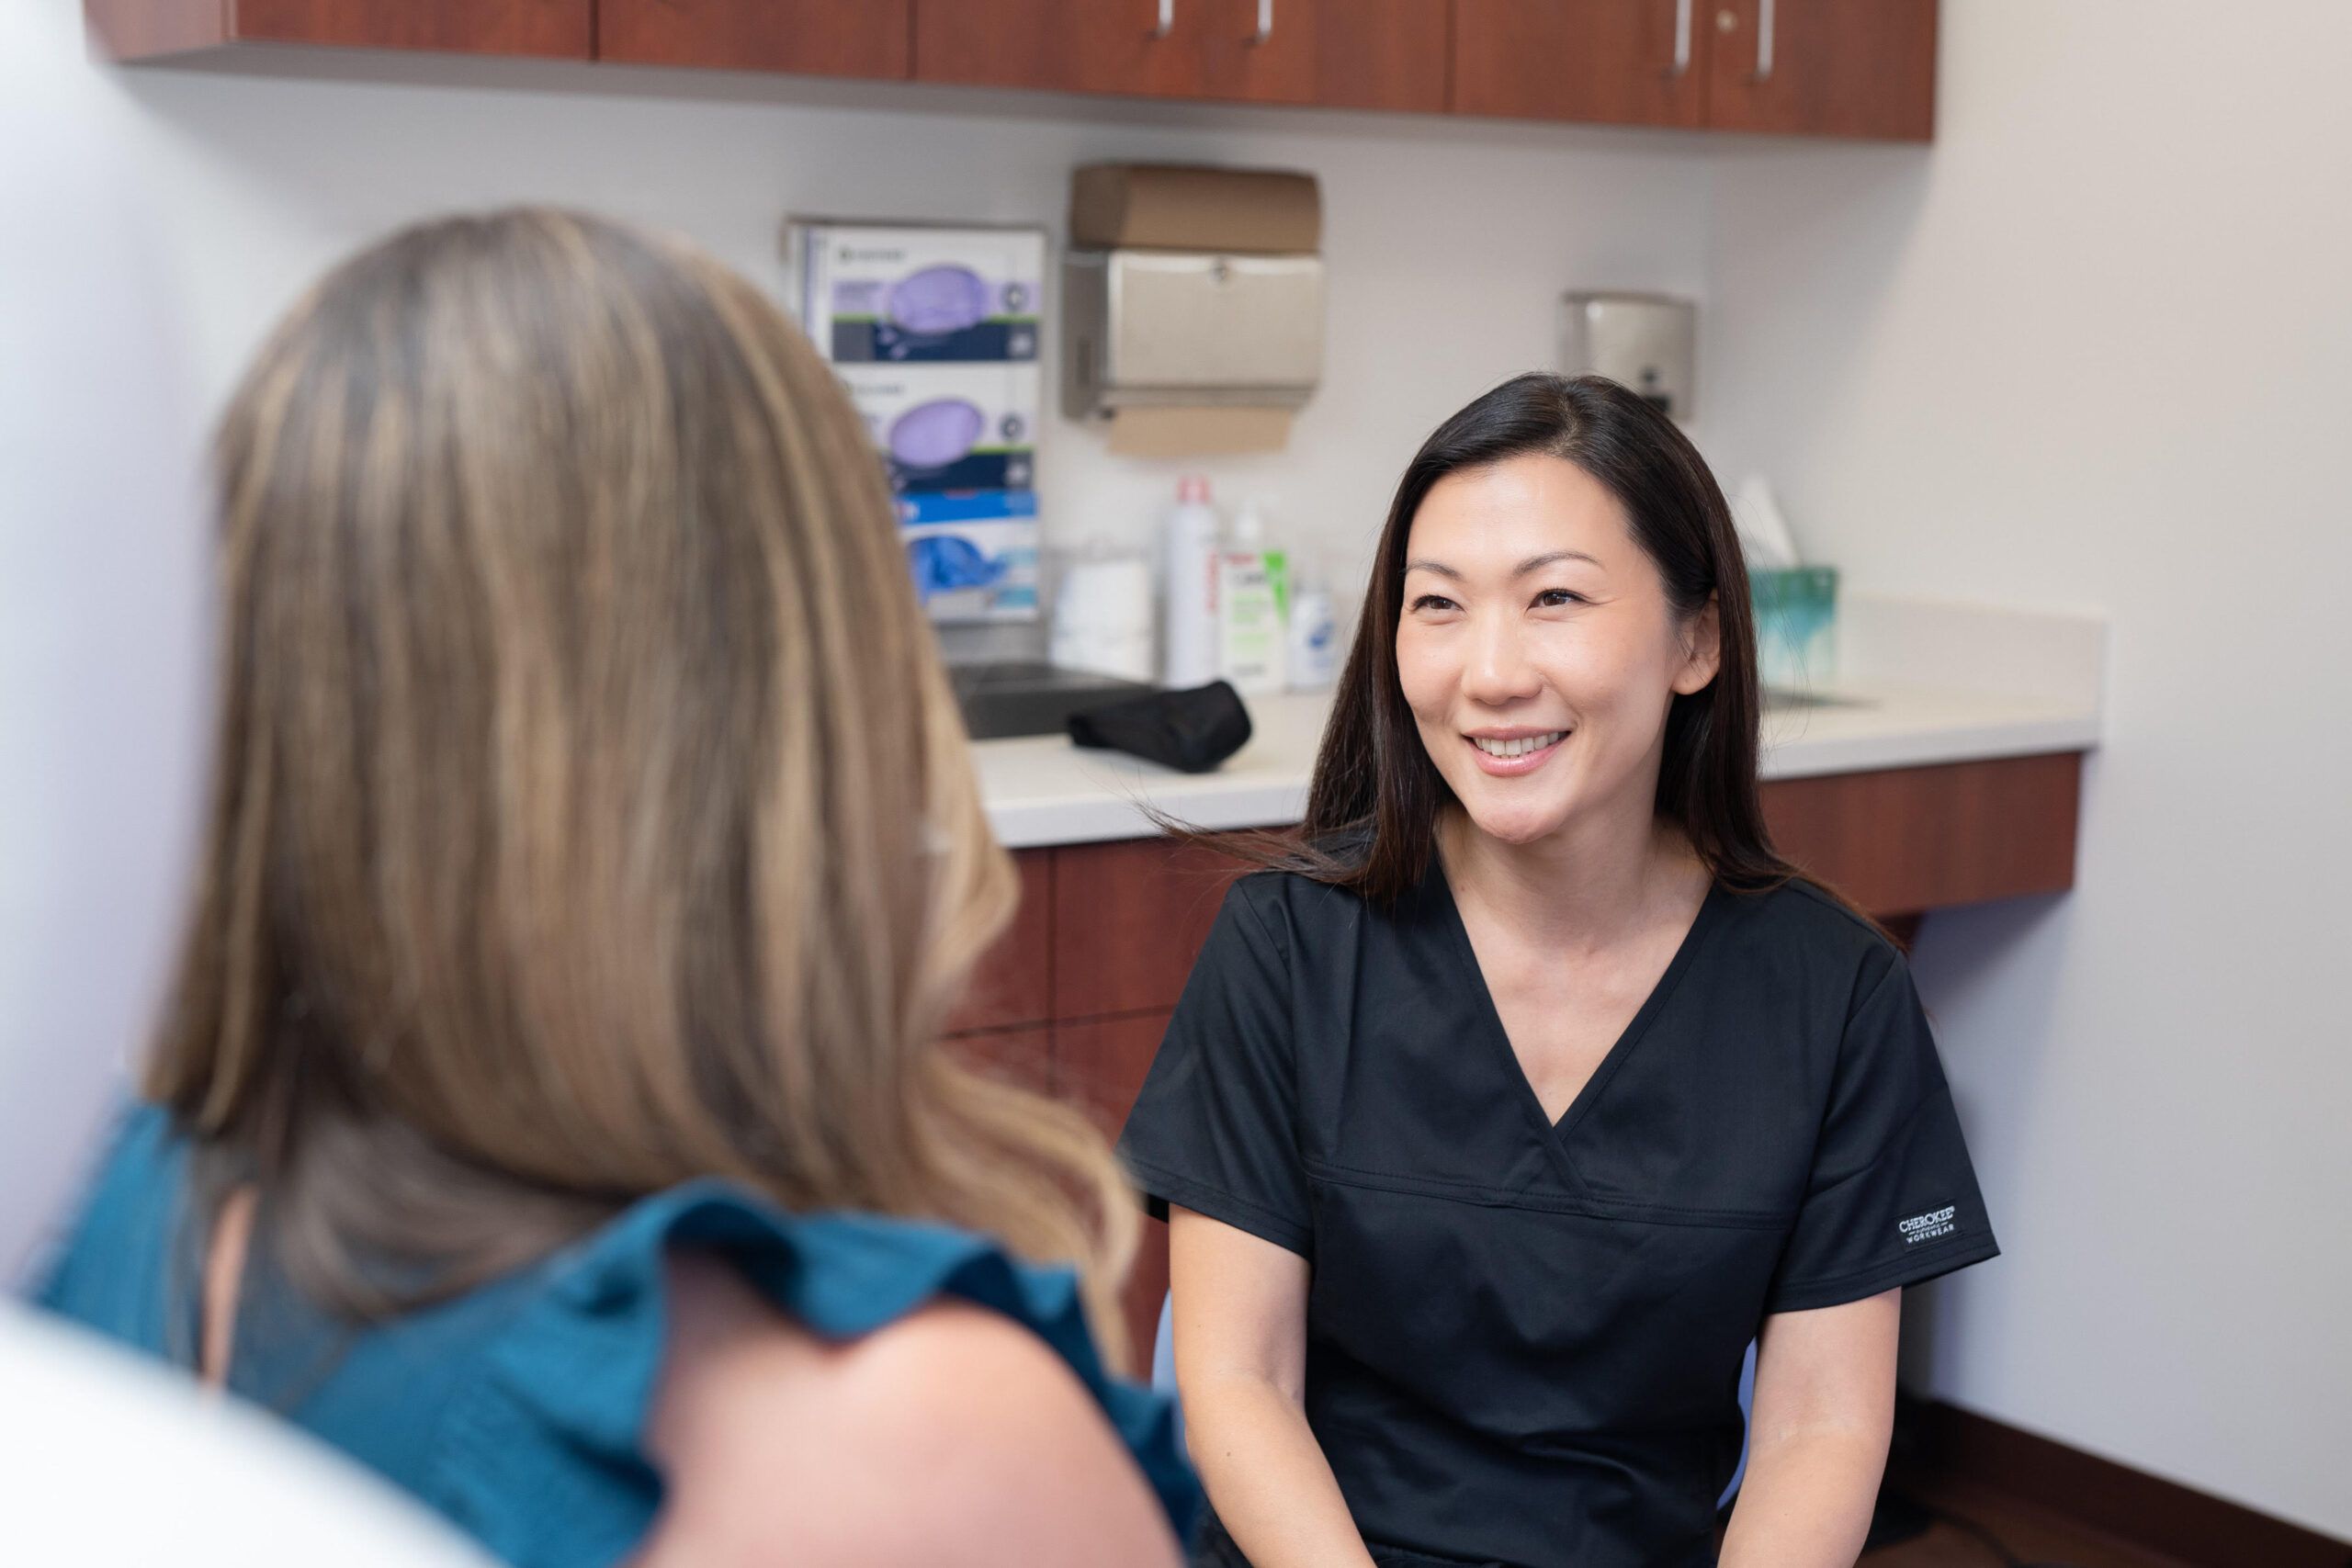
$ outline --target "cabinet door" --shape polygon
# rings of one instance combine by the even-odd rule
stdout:
[[[911,70],[910,0],[598,0],[597,56],[605,61],[876,78],[904,78]]]
[[[1057,1025],[1054,1032],[1055,1093],[1089,1111],[1106,1136],[1116,1138],[1150,1066],[1170,1019],[1165,1011],[1138,1016]],[[1137,1254],[1123,1292],[1124,1316],[1128,1330],[1130,1375],[1148,1377],[1158,1320],[1170,1284],[1166,1224],[1148,1220]]]
[[[1054,1025],[1052,1089],[1057,1098],[1085,1110],[1106,1137],[1116,1139],[1149,1070],[1172,1014],[1164,1010],[1150,1013]]]
[[[1383,110],[1441,112],[1447,107],[1448,0],[1324,0],[1317,12],[1315,102],[1323,106]]]
[[[1714,129],[1928,141],[1932,137],[1937,21],[1936,0],[1715,0],[1708,6],[1713,39],[1707,107],[1708,124]]]
[[[1062,847],[1054,860],[1055,945],[1052,1016],[1057,1021],[1173,1008],[1221,904],[1227,886],[1246,868],[1222,856],[1156,839]]]
[[[1181,17],[1178,35],[1195,38],[1203,58],[1201,97],[1269,103],[1308,103],[1316,100],[1319,14],[1327,7],[1344,11],[1364,0],[1172,0]],[[1098,0],[1098,4],[1115,5],[1118,0]]]
[[[1040,1094],[1052,1094],[1055,1078],[1052,1033],[1048,1028],[953,1035],[942,1043],[942,1048],[960,1064],[995,1078]]]
[[[470,0],[229,0],[229,41],[295,43],[487,53],[589,58],[593,33],[591,0],[511,0],[489,6]]]
[[[914,0],[914,74],[921,80],[1091,93],[1303,103],[1314,98],[1316,21],[1319,0]]]
[[[1054,850],[1030,849],[1014,853],[1021,878],[1021,902],[1007,930],[977,964],[966,993],[947,1025],[950,1033],[1042,1023],[1053,1017],[1050,982],[1053,931],[1051,867]]]
[[[1700,125],[1706,107],[1707,0],[1453,0],[1453,108],[1464,114],[1679,127]]]
[[[1996,898],[2064,891],[2074,886],[2081,754],[2056,753],[1770,781],[1761,787],[1762,807],[1776,847],[1792,862],[1881,919]]]

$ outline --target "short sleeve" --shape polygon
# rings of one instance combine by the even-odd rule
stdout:
[[[528,1276],[527,1294],[505,1305],[476,1373],[464,1379],[437,1417],[433,1455],[424,1472],[404,1483],[482,1542],[498,1561],[526,1568],[602,1568],[635,1561],[662,1504],[663,1484],[650,1451],[650,1431],[669,1339],[669,1254],[684,1249],[723,1258],[756,1292],[816,1336],[839,1343],[876,1332],[946,1296],[995,1311],[1025,1326],[1058,1355],[1092,1397],[1155,1492],[1175,1535],[1188,1540],[1202,1501],[1168,1399],[1116,1378],[1101,1362],[1089,1331],[1074,1270],[1019,1260],[989,1236],[920,1220],[847,1211],[793,1213],[729,1183],[704,1179],[646,1198]],[[398,1397],[379,1384],[372,1398],[397,1406]],[[415,1358],[429,1348],[412,1342],[399,1352]]]
[[[1929,1280],[1998,1254],[1928,1021],[1905,961],[1890,951],[1891,962],[1874,980],[1868,979],[1844,1029],[1804,1200],[1787,1240],[1765,1302],[1767,1314],[1832,1306]]]
[[[1158,1217],[1172,1203],[1208,1215],[1299,1254],[1312,1257],[1311,1212],[1295,1127],[1296,1089],[1286,952],[1253,901],[1252,891],[1271,879],[1250,876],[1231,887],[1190,976],[1120,1140],[1119,1155]]]

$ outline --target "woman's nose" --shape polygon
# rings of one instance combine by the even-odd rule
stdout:
[[[1519,626],[1509,618],[1492,617],[1482,624],[1475,635],[1471,656],[1463,673],[1462,686],[1464,696],[1486,705],[1501,705],[1536,694],[1541,682],[1525,649]]]

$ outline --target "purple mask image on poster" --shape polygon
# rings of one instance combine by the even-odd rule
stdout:
[[[989,313],[990,290],[979,275],[960,265],[942,265],[923,268],[899,281],[890,288],[888,309],[891,319],[907,332],[924,334],[942,334],[968,329],[985,320]]]
[[[907,468],[923,469],[942,468],[966,456],[980,438],[987,423],[985,413],[974,403],[959,399],[942,399],[918,405],[899,415],[890,427],[888,445],[890,455]]]

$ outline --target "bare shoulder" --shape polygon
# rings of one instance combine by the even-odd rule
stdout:
[[[646,1568],[932,1564],[958,1568],[1068,1568],[1103,1563],[1174,1564],[1177,1548],[1148,1484],[1091,1395],[1059,1357],[1019,1323],[971,1304],[939,1302],[855,1342],[829,1344],[774,1311],[723,1265],[683,1256],[672,1261],[673,1323],[648,1443],[668,1483],[668,1496],[641,1560]]]

